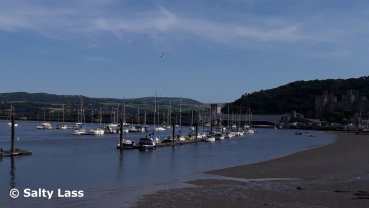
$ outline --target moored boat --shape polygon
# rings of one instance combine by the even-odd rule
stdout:
[[[225,136],[223,134],[219,133],[220,134],[216,134],[215,137],[216,140],[224,140],[225,138]]]
[[[74,131],[75,136],[76,135],[88,135],[88,134],[85,129],[81,128],[77,129]]]
[[[210,135],[207,135],[204,141],[209,142],[214,142],[216,140],[214,135],[208,134]]]
[[[143,132],[146,132],[146,128],[142,126],[133,126],[127,130],[130,132],[133,133]]]
[[[116,128],[119,127],[119,124],[117,123],[112,123],[108,124],[108,127],[112,128]]]
[[[18,123],[14,123],[14,127],[18,127],[20,125]],[[12,125],[12,123],[10,121],[8,124],[8,127],[11,127]]]
[[[184,136],[180,135],[177,135],[177,136],[176,140],[179,141],[185,141],[186,140]]]
[[[51,124],[48,122],[45,122],[41,123],[38,127],[37,125],[37,129],[46,129],[44,130],[52,129],[53,128]]]
[[[161,127],[157,127],[156,126],[155,131],[165,131],[166,129],[164,127],[160,126]]]
[[[149,150],[156,149],[156,144],[153,138],[149,137],[147,137],[139,139],[138,149],[141,150]]]
[[[135,142],[131,141],[132,140],[123,139],[122,144],[122,148],[125,149],[134,149],[135,147]],[[121,145],[118,141],[117,148],[121,148]]]
[[[68,129],[68,126],[66,124],[63,124],[59,125],[58,129],[60,129],[64,130]]]
[[[90,135],[104,135],[104,133],[105,133],[103,129],[97,128],[93,128],[95,129],[92,129],[88,132],[90,132]]]

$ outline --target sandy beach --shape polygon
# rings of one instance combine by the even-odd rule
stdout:
[[[228,177],[224,179],[212,179],[189,181],[194,187],[162,191],[144,196],[137,202],[136,207],[243,207],[335,207],[369,207],[369,135],[357,135],[346,133],[337,133],[336,142],[326,146],[300,152],[283,157],[259,163],[218,170],[214,170],[206,173]]]

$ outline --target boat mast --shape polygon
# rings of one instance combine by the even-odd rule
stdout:
[[[241,124],[241,114],[242,110],[241,112],[241,106],[239,110],[239,116],[238,114],[239,119],[237,120],[239,120],[238,129],[240,132]]]
[[[100,106],[100,119],[99,117],[100,123],[100,128],[102,128],[102,108]]]
[[[192,108],[191,112],[192,116],[191,121],[191,128],[193,125],[194,117],[193,110]]]
[[[46,109],[44,107],[44,122],[46,122]]]
[[[221,133],[223,133],[223,129],[222,120],[222,111],[219,115],[219,124],[218,125],[221,129]]]
[[[77,123],[80,123],[80,110],[78,108],[77,113]]]
[[[251,127],[251,111],[249,107],[248,111],[249,109],[249,120],[248,118],[249,122],[249,126]]]
[[[245,112],[243,116],[244,116],[244,126],[242,127],[247,127],[248,125],[248,118],[247,120],[248,116],[247,107],[245,111]]]
[[[110,122],[113,123],[113,106],[110,113],[111,115],[110,114],[111,119],[110,117]]]
[[[167,126],[170,126],[170,108],[168,105],[167,119]]]
[[[94,110],[92,106],[91,111],[91,129],[93,125],[92,126],[93,122]]]
[[[209,115],[210,119],[210,134],[213,134],[213,113],[214,113],[212,108],[211,107],[210,105],[210,111]]]
[[[119,113],[119,108],[120,104],[117,104],[117,109],[116,116],[115,123],[118,123]]]
[[[170,99],[169,112],[168,111],[169,122],[169,126],[171,126],[172,121],[171,118],[172,120],[171,116],[172,108],[171,110],[172,106],[172,103]]]
[[[179,108],[180,112],[180,122],[179,120],[180,126],[180,131],[182,131],[182,115],[181,117],[182,110],[181,105],[182,107],[182,99],[180,99],[180,107],[179,105],[180,109]]]
[[[155,90],[154,104],[154,115],[153,124],[154,128],[153,126],[155,132],[156,128],[155,126],[156,122],[156,92]]]
[[[160,126],[160,108],[158,103],[158,126]]]
[[[146,116],[147,118],[146,109],[145,107],[144,116],[144,125],[146,128],[147,122],[146,120],[147,120]]]
[[[126,124],[126,109],[125,102],[125,98],[123,98],[123,123]]]
[[[65,121],[65,106],[64,108],[65,104],[62,104],[63,110],[62,114],[63,118],[62,119],[63,125]]]
[[[80,114],[81,118],[80,122],[83,123],[83,116],[84,118],[83,113],[84,115],[83,110],[83,99],[81,95],[80,97],[81,102],[80,109]]]

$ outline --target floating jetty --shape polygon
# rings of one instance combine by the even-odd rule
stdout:
[[[191,138],[184,141],[179,141],[172,138],[175,138],[175,126],[173,123],[172,132],[172,137],[167,139],[163,141],[165,142],[156,143],[155,146],[156,148],[165,147],[173,147],[179,145],[192,144],[203,141],[202,139],[199,139],[195,137],[189,137]],[[120,136],[119,143],[117,147],[118,149],[125,150],[138,149],[139,147],[139,145],[138,144],[134,144],[132,147],[128,148],[124,148],[123,141],[123,122],[121,118],[120,121]],[[197,126],[196,124],[196,136],[197,134]]]
[[[155,144],[156,148],[169,147],[180,146],[178,145],[194,144],[199,142],[203,142],[205,140],[199,140],[201,139],[197,140],[193,139],[194,140],[179,141],[169,142],[165,142],[157,143]],[[131,148],[126,149],[124,148],[117,147],[118,149],[127,150],[137,149],[139,148],[138,144],[133,144],[135,145]]]
[[[156,147],[168,147],[180,145],[191,144],[197,143],[202,141],[204,140],[198,140],[194,139],[192,140],[180,141],[170,142],[158,143],[157,142]]]
[[[0,152],[0,156],[19,156],[28,155],[32,155],[32,152],[28,150],[20,149],[18,149],[18,148],[13,151],[13,152],[9,150],[7,151],[2,151]]]

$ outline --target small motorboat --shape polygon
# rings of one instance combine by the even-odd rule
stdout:
[[[76,135],[87,135],[88,134],[85,129],[81,128],[77,129],[74,131],[75,136]]]
[[[41,125],[37,126],[37,129],[53,129],[52,125],[48,122],[45,122],[41,123]]]
[[[135,142],[134,142],[130,140],[123,139],[122,144],[122,148],[121,148],[121,144],[119,143],[117,144],[117,148],[121,149],[134,149],[135,147]]]
[[[255,130],[250,128],[248,129],[246,129],[245,132],[247,134],[254,134],[255,132]]]
[[[208,134],[210,135],[207,135],[204,141],[209,142],[214,142],[216,139],[214,135]]]
[[[185,138],[185,137],[181,135],[177,135],[176,138],[177,141],[180,142],[187,140]]]
[[[61,126],[60,124],[58,128],[64,130],[68,129],[68,126],[65,124],[61,124]]]
[[[159,126],[161,127],[157,127],[156,126],[155,131],[165,131],[166,129],[166,128]]]
[[[216,140],[224,140],[225,138],[225,136],[223,134],[219,133],[220,134],[216,134],[215,137]]]
[[[146,132],[147,130],[147,128],[142,126],[133,126],[127,130],[132,133]]]
[[[138,149],[141,150],[152,150],[156,149],[156,144],[153,138],[149,137],[147,137],[139,139]]]
[[[20,125],[18,123],[14,123],[14,127],[18,127]],[[12,123],[10,121],[8,124],[8,127],[11,127],[12,125]]]

